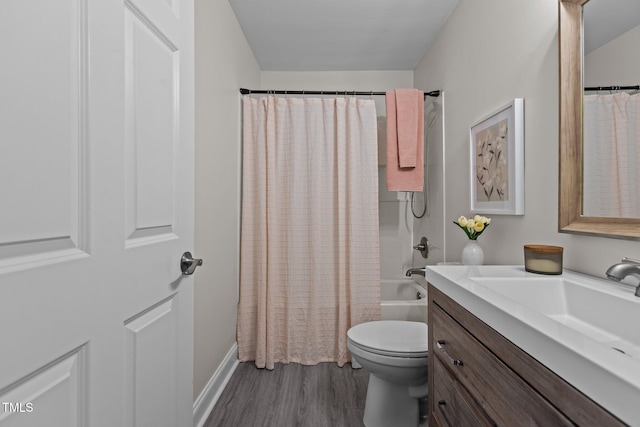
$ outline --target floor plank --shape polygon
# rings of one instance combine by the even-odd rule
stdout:
[[[276,426],[289,427],[364,427],[362,420],[369,374],[363,369],[352,369],[350,363],[341,368],[334,363],[323,363],[313,366],[305,366],[298,364],[277,364],[273,370],[257,369],[251,361],[239,365],[206,421],[204,427]]]

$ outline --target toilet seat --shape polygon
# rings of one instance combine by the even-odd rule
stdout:
[[[349,329],[348,334],[348,338],[352,345],[368,352],[385,356],[411,358],[422,358],[428,356],[428,327],[425,323],[408,321],[373,321],[357,325]]]

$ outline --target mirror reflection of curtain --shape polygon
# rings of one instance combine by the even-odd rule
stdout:
[[[380,319],[380,280],[376,111],[374,101],[361,99],[277,98],[272,96],[258,99],[246,95],[243,99],[243,179],[240,284],[237,336],[239,361],[255,360],[256,367],[274,369],[274,363],[294,362],[309,365],[332,361],[341,366],[351,359],[347,346],[347,330],[352,326],[367,321]]]
[[[583,189],[583,216],[608,217],[640,218],[640,94],[617,93],[608,95],[584,95],[584,102]]]

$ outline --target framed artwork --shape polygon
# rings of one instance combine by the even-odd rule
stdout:
[[[470,178],[471,212],[487,214],[524,215],[524,99],[516,98],[511,102],[473,125],[470,129]]]

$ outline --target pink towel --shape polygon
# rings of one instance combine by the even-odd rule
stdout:
[[[398,89],[386,92],[387,138],[387,186],[389,191],[423,191],[424,171],[424,91],[413,89]]]

